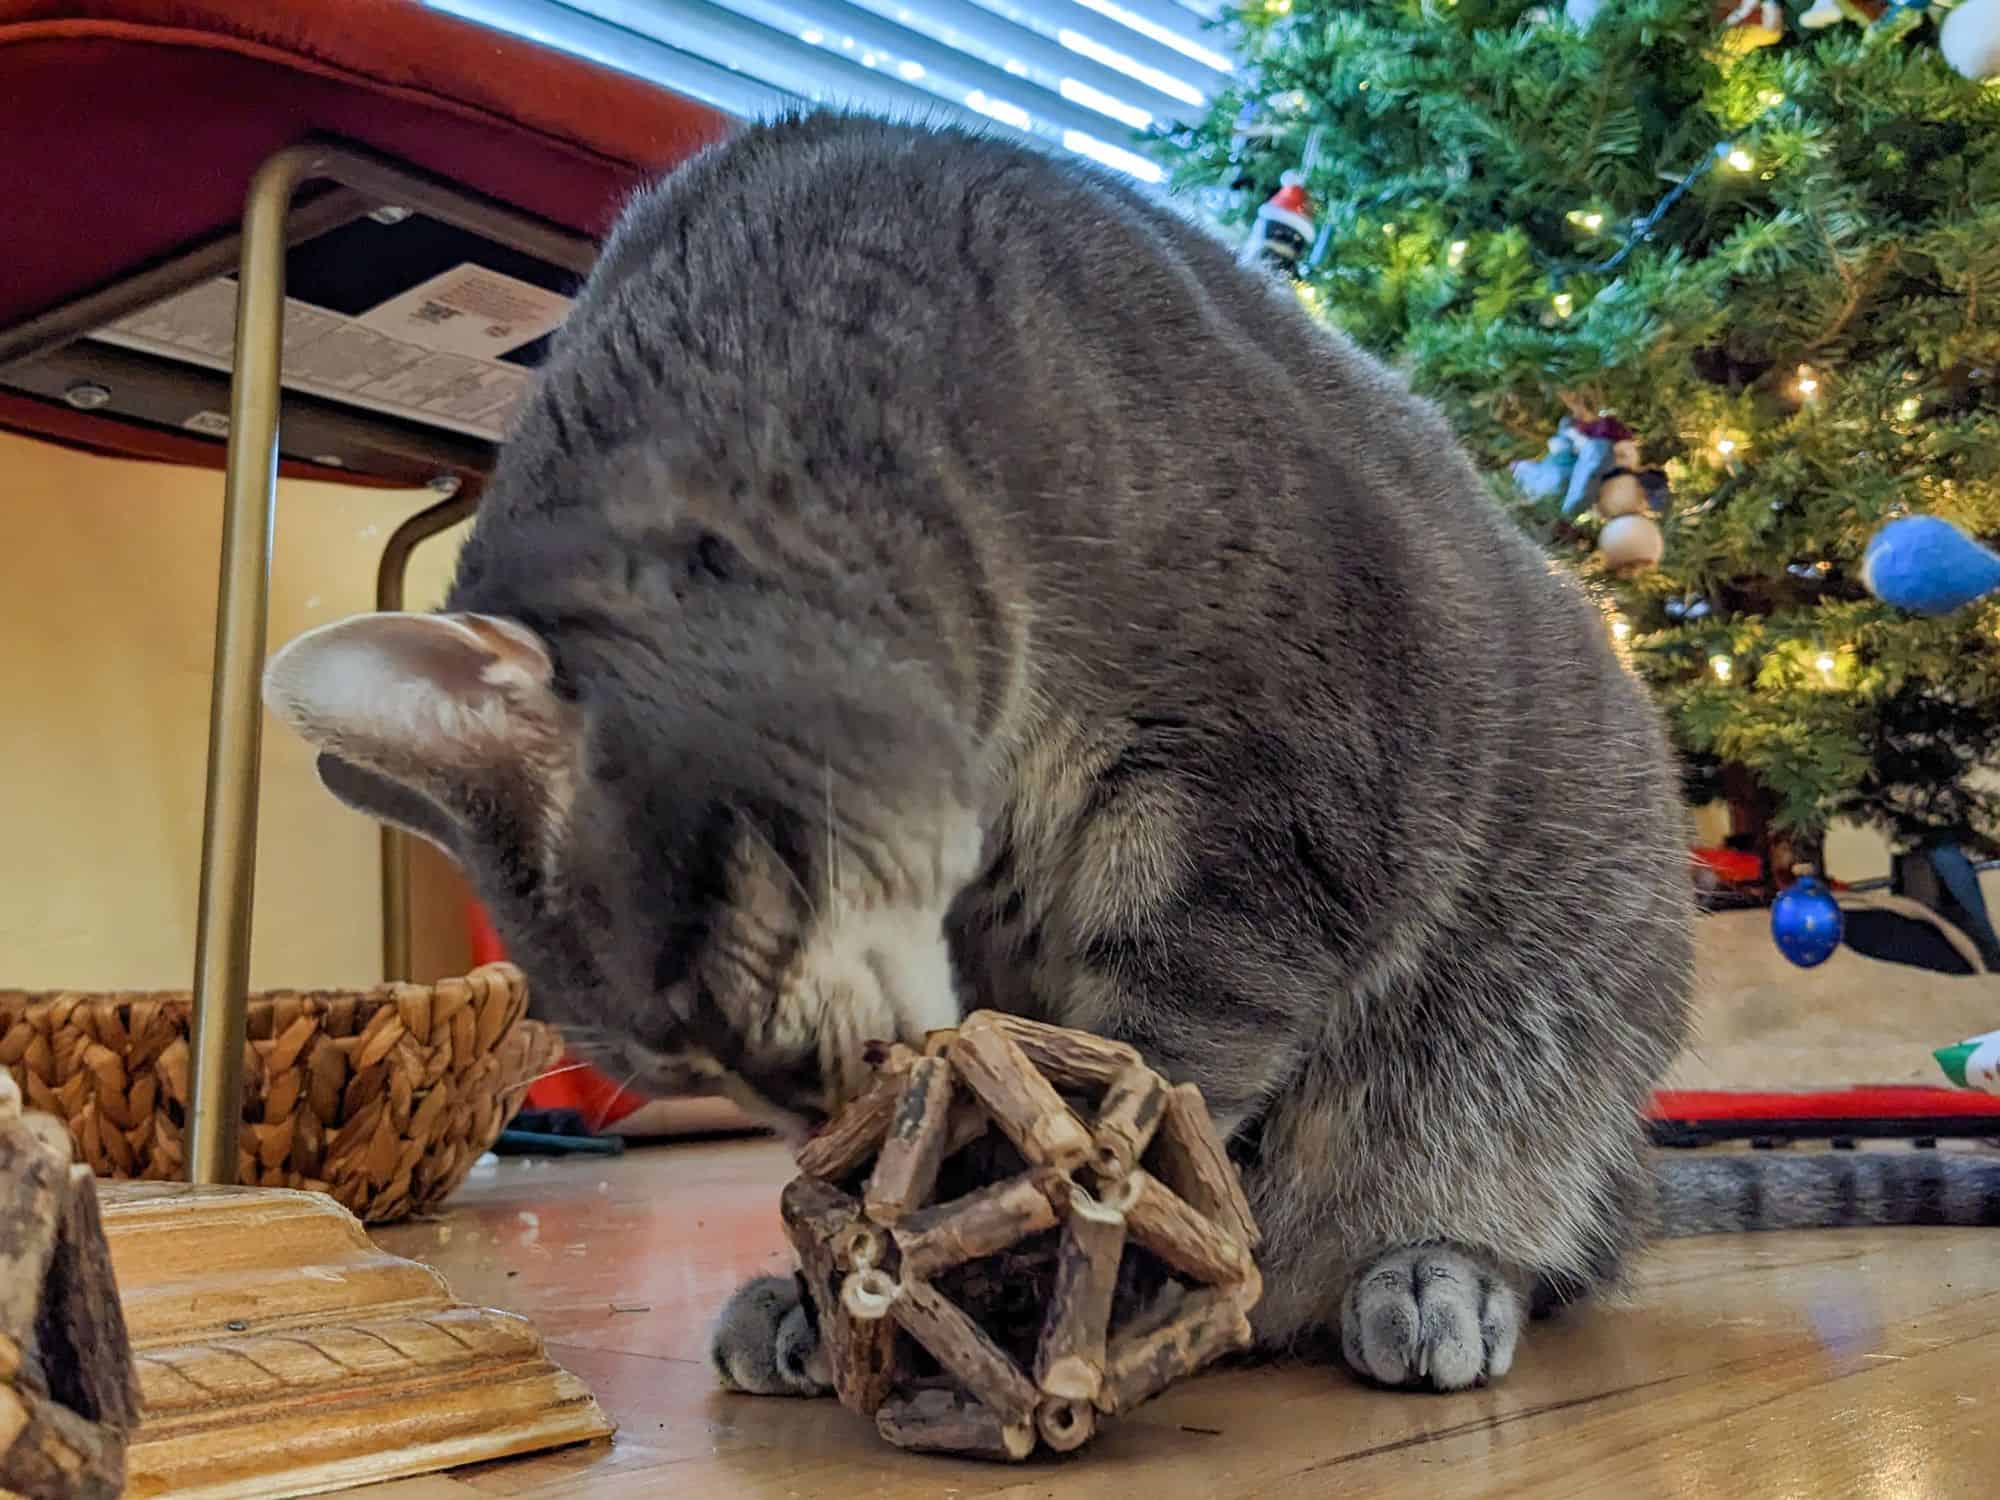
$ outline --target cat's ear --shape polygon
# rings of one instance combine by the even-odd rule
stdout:
[[[320,782],[335,798],[354,811],[429,841],[457,863],[464,865],[460,826],[445,808],[425,794],[330,753],[321,752],[315,764]]]
[[[422,803],[451,810],[459,792],[475,787],[490,797],[510,778],[533,782],[564,762],[567,717],[552,687],[553,659],[538,635],[519,623],[493,616],[386,614],[359,615],[300,635],[271,659],[264,677],[264,700],[275,714],[335,764],[328,788],[371,813],[433,838]],[[404,789],[409,796],[393,803],[382,782]]]

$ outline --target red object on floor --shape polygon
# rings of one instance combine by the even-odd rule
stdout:
[[[526,1107],[551,1110],[564,1109],[579,1111],[596,1131],[627,1117],[649,1101],[645,1097],[620,1087],[604,1074],[566,1055],[562,1064],[530,1085],[525,1094]],[[474,965],[505,960],[505,948],[482,907],[476,901],[467,902],[466,919]]]
[[[1877,1085],[1810,1091],[1663,1090],[1655,1094],[1650,1114],[1653,1119],[1676,1122],[1731,1120],[1825,1119],[1858,1120],[1874,1118],[1914,1119],[1975,1115],[2000,1115],[2000,1097],[1951,1088],[1920,1085]]]
[[[1756,854],[1715,846],[1694,848],[1690,851],[1694,862],[1707,868],[1720,879],[1736,884],[1753,884],[1763,878],[1763,861]]]

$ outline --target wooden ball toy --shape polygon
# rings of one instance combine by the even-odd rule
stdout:
[[[1260,1237],[1239,1179],[1194,1085],[1170,1086],[1128,1045],[996,1012],[976,1012],[954,1030],[931,1034],[921,1052],[900,1046],[880,1048],[875,1083],[798,1153],[799,1176],[785,1188],[780,1205],[839,1399],[898,1447],[1021,1461],[1042,1445],[1065,1453],[1087,1444],[1103,1421],[1124,1414],[1209,1363],[1252,1342],[1248,1315],[1263,1290],[1252,1256]]]

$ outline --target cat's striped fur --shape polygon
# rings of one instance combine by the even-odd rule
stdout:
[[[1461,1386],[1506,1371],[1527,1309],[1610,1284],[1659,1219],[1639,1112],[1686,1031],[1693,905],[1676,780],[1653,709],[1611,652],[1600,615],[1496,511],[1439,415],[1211,238],[1121,187],[1023,148],[948,132],[823,117],[748,130],[638,199],[609,243],[509,441],[442,617],[364,617],[304,637],[272,664],[271,703],[324,750],[329,786],[451,849],[473,874],[546,1015],[595,1028],[616,1066],[649,1087],[714,1086],[800,1126],[852,1096],[869,1038],[918,1034],[972,1004],[1010,1008],[1129,1040],[1167,1073],[1197,1082],[1228,1133],[1265,1235],[1259,1339],[1277,1349],[1331,1334],[1360,1373],[1389,1385]],[[1854,1215],[1986,1202],[1955,1165],[1883,1168],[1768,1159],[1697,1168],[1735,1186],[1666,1195],[1664,1224],[1797,1223],[1852,1196]],[[792,1304],[766,1286],[732,1312],[732,1333],[795,1325]],[[1874,1188],[1866,1173],[1947,1175],[1938,1191]],[[752,1384],[771,1356],[723,1364]]]

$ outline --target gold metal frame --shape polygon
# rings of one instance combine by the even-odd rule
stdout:
[[[385,545],[377,570],[376,607],[381,612],[400,612],[405,606],[409,558],[418,545],[472,515],[478,504],[478,492],[471,488],[463,488],[401,522]],[[386,979],[411,979],[412,919],[411,915],[408,837],[386,823],[380,830],[383,972]]]
[[[263,163],[249,183],[240,236],[221,236],[149,271],[85,295],[0,334],[0,366],[63,347],[126,313],[229,268],[232,250],[240,252],[234,369],[232,373],[194,976],[195,1020],[186,1171],[195,1184],[229,1184],[237,1179],[251,933],[261,728],[260,680],[266,648],[269,579],[283,393],[281,360],[287,247],[380,205],[404,206],[580,274],[590,270],[597,246],[585,236],[343,144],[327,142],[288,147]],[[416,544],[470,514],[477,497],[469,490],[411,517],[390,540],[378,571],[377,598],[400,604],[408,556]],[[383,884],[387,977],[404,977],[409,951],[408,890],[401,844],[384,839]],[[312,180],[337,185],[294,212],[292,197]]]

